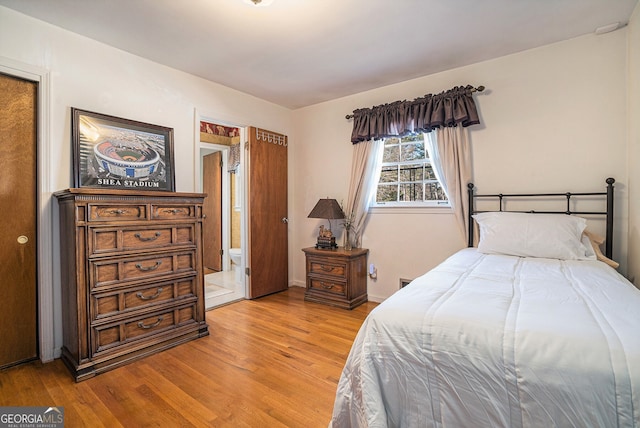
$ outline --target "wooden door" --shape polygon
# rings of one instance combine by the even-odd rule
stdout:
[[[248,210],[247,214],[248,224],[249,298],[255,298],[288,289],[288,254],[287,167],[287,136],[260,129],[250,127],[247,155],[248,175],[247,189],[248,193]]]
[[[37,83],[0,74],[0,217],[0,307],[0,368],[6,367],[38,358],[37,336],[37,304],[36,299],[37,277],[37,247],[36,224],[37,165],[36,161],[37,147],[36,133],[37,113]]]
[[[222,198],[221,194],[222,190],[222,152],[216,152],[203,157],[203,192],[209,195],[204,199],[203,212],[205,216],[203,223],[203,267],[217,271],[222,271]]]

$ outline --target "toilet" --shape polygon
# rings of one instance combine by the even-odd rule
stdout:
[[[232,267],[235,273],[235,280],[238,284],[242,279],[241,264],[241,258],[242,256],[240,248],[229,248],[229,255],[232,263]]]

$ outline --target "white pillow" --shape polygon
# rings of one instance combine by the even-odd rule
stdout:
[[[487,212],[474,215],[480,229],[480,239],[478,247],[479,252],[489,254],[502,254],[526,257],[550,258],[565,260],[577,260],[592,259],[593,255],[587,252],[587,248],[581,241],[583,232],[586,227],[586,220],[580,217],[558,214],[542,214],[507,212]]]

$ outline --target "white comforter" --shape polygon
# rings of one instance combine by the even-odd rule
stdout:
[[[564,261],[481,254],[474,249],[464,249],[396,293],[370,313],[356,338],[339,382],[331,425],[335,428],[352,427],[640,427],[640,292],[613,269],[598,261]]]

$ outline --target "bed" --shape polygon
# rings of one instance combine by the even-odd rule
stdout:
[[[470,184],[470,213],[479,226],[480,238],[478,246],[463,249],[391,296],[371,312],[358,332],[339,381],[330,425],[334,428],[359,427],[640,427],[640,292],[611,266],[613,202],[613,179],[608,179],[606,193],[514,195],[519,197],[567,195],[567,210],[534,213],[503,211],[503,198],[510,195],[475,195]],[[597,254],[602,240],[585,234],[584,218],[599,214],[607,216],[605,253]],[[595,197],[601,194],[606,198],[607,211],[599,212],[570,210],[573,196]],[[480,212],[473,207],[477,199],[485,196],[498,197],[500,206],[497,211]]]

